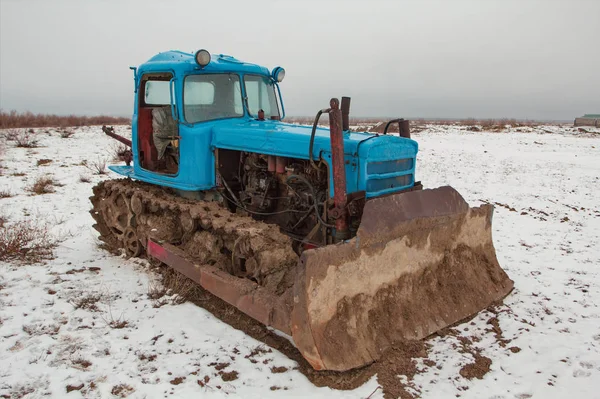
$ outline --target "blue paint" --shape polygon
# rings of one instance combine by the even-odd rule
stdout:
[[[244,104],[244,115],[240,117],[214,120],[189,124],[183,121],[183,83],[186,76],[192,74],[221,73],[233,73],[239,75],[241,83],[245,74],[261,75],[271,77],[270,71],[265,67],[240,61],[230,56],[213,54],[210,63],[204,67],[197,66],[193,54],[176,51],[168,51],[155,56],[135,70],[136,92],[140,92],[140,82],[145,73],[167,72],[173,75],[172,83],[175,91],[173,114],[179,122],[179,133],[180,165],[177,175],[167,175],[151,172],[140,167],[137,133],[138,121],[138,95],[135,96],[132,124],[132,136],[134,160],[134,167],[115,166],[110,169],[125,176],[155,184],[187,191],[207,190],[216,187],[215,166],[215,148],[237,150],[302,159],[308,159],[309,144],[311,128],[307,126],[294,125],[279,121],[259,121],[251,117]],[[396,192],[413,186],[418,145],[414,140],[388,135],[375,136],[369,133],[344,132],[344,143],[346,167],[347,193],[365,190],[368,198]],[[331,168],[329,129],[317,128],[312,156],[316,159],[322,158]],[[333,198],[333,180],[330,176],[330,194]],[[246,95],[244,84],[241,84],[242,97]]]

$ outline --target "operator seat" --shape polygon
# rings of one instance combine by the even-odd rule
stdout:
[[[153,139],[155,145],[157,149],[159,160],[163,158],[168,145],[174,140],[178,138],[178,129],[175,121],[172,116],[170,107],[157,107],[152,110],[152,117]]]
[[[164,161],[165,154],[169,154],[175,164],[178,164],[178,128],[176,121],[173,119],[170,106],[158,107],[152,109],[152,122],[153,138],[154,144],[157,150],[157,158],[159,162],[159,169],[168,168],[168,161],[166,165]]]

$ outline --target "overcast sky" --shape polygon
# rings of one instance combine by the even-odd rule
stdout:
[[[174,49],[189,51],[205,48],[214,53],[223,53],[272,68],[280,64],[287,70],[282,90],[288,115],[312,115],[327,105],[329,97],[347,95],[353,98],[351,114],[355,116],[402,116],[406,117],[571,119],[584,113],[600,113],[600,0],[518,0],[386,1],[368,0],[274,1],[252,0],[248,1],[86,0],[58,1],[0,0],[0,109],[65,114],[101,114],[128,115],[132,114],[133,82],[129,65],[137,66],[159,52]]]

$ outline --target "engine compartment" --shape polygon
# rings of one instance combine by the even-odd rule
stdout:
[[[307,160],[283,157],[249,152],[217,149],[217,185],[231,211],[240,214],[247,215],[270,224],[277,224],[282,231],[292,239],[295,252],[299,254],[306,249],[332,244],[335,219],[333,210],[333,200],[329,195],[328,167],[325,162],[317,163],[315,167]],[[364,205],[364,193],[350,194],[347,208],[354,234],[360,222]]]

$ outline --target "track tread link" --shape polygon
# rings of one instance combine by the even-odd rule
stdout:
[[[180,197],[162,188],[130,179],[115,179],[102,182],[93,188],[94,195],[90,197],[92,208],[90,213],[96,222],[93,227],[99,232],[100,238],[110,250],[117,251],[124,246],[122,237],[111,226],[111,221],[106,217],[121,211],[121,216],[127,220],[127,226],[136,230],[145,248],[147,238],[168,242],[182,248],[190,258],[202,262],[210,259],[211,263],[233,274],[240,273],[234,266],[237,257],[245,260],[245,276],[280,294],[293,284],[292,272],[298,261],[298,257],[292,248],[291,239],[280,231],[278,226],[270,224],[231,212],[217,201],[192,200]],[[206,244],[206,236],[198,236],[194,243],[194,235],[208,232],[212,239],[212,244],[206,246],[213,252],[202,256],[194,252],[195,245],[200,242]],[[141,214],[134,214],[131,200],[134,195],[143,203]],[[124,196],[126,209],[122,209],[124,203],[115,204],[115,200],[120,195]],[[153,229],[143,225],[151,222]],[[186,227],[187,231],[183,231],[182,225]]]

